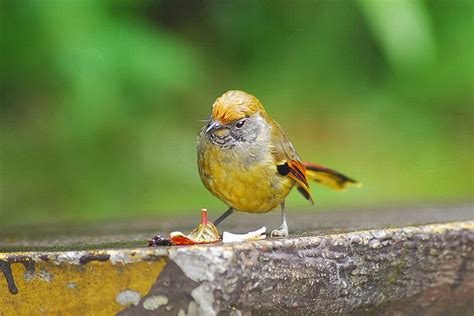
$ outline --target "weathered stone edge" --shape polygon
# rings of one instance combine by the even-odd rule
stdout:
[[[202,245],[186,247],[121,249],[92,251],[50,252],[25,252],[0,254],[0,259],[5,262],[22,261],[47,261],[58,264],[84,264],[92,260],[109,261],[113,264],[124,264],[168,257],[170,262],[161,274],[165,276],[168,265],[183,273],[172,273],[172,282],[187,282],[194,285],[190,288],[183,287],[177,296],[190,295],[192,302],[203,315],[236,310],[258,313],[344,313],[377,308],[398,301],[406,301],[421,295],[428,290],[437,288],[452,292],[450,296],[463,293],[473,294],[474,268],[472,250],[474,242],[474,221],[466,221],[401,228],[369,230],[319,236],[295,237],[225,245]],[[422,303],[410,302],[414,307]],[[179,297],[168,297],[171,302]],[[431,305],[423,303],[424,309]],[[431,294],[435,300],[437,295]]]

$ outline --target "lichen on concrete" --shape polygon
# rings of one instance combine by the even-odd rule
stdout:
[[[153,295],[146,298],[143,303],[143,307],[147,310],[153,311],[158,309],[162,306],[164,306],[169,303],[168,302],[168,298],[166,296],[160,295]]]
[[[131,304],[135,305],[139,305],[138,304],[141,298],[141,296],[139,292],[131,290],[125,290],[123,291],[118,293],[116,299],[117,302],[122,305],[127,306]]]

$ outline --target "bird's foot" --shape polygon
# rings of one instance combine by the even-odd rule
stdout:
[[[280,229],[273,230],[271,233],[271,237],[285,237],[289,235],[287,223],[283,223],[279,228]]]

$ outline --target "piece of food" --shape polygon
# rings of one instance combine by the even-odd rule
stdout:
[[[189,235],[185,235],[181,232],[171,232],[170,237],[171,242],[175,245],[187,245],[200,244],[211,243],[220,241],[221,237],[217,229],[212,222],[207,221],[207,209],[202,209],[202,217],[201,222]]]
[[[152,239],[148,240],[148,245],[149,247],[156,246],[170,246],[172,245],[171,241],[164,236],[162,235],[155,235]]]
[[[235,234],[227,232],[223,232],[222,242],[225,243],[237,242],[248,241],[265,239],[266,237],[265,233],[266,231],[266,227],[263,227],[258,230],[249,232],[250,233],[242,234]]]
[[[179,231],[177,231],[170,233],[170,238],[168,239],[162,235],[157,235],[148,241],[148,246],[160,246],[183,245],[190,245],[212,243],[221,241],[221,236],[214,224],[207,220],[207,210],[202,208],[201,217],[201,223],[187,235]],[[265,239],[266,226],[257,230],[249,232],[245,234],[235,234],[227,232],[224,232],[222,238],[222,242],[226,243],[248,241]]]

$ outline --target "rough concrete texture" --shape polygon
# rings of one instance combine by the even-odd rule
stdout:
[[[0,254],[0,266],[4,276],[0,281],[0,315],[68,312],[74,314],[111,312],[123,315],[196,315],[237,314],[266,315],[354,313],[364,314],[372,311],[385,314],[409,313],[414,314],[473,313],[474,281],[474,220],[449,223],[386,229],[379,229],[310,235],[224,245],[220,244],[192,246],[60,252],[33,252]]]
[[[96,249],[127,248],[141,247],[146,244],[146,240],[158,233],[166,235],[170,232],[176,230],[188,232],[196,226],[200,219],[200,209],[197,209],[195,215],[137,218],[122,220],[85,222],[81,223],[48,222],[37,224],[29,224],[6,226],[0,221],[0,252],[37,251],[62,251]],[[474,212],[472,203],[449,205],[413,205],[402,207],[363,209],[322,210],[317,208],[304,210],[288,209],[287,215],[291,235],[317,235],[330,232],[343,232],[356,230],[406,226],[442,222],[474,220]],[[219,227],[220,231],[226,230],[232,232],[243,233],[266,226],[269,231],[279,227],[281,218],[279,210],[267,213],[259,214],[242,213],[236,212],[222,223]],[[209,218],[216,218],[223,210],[210,210]]]

